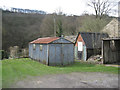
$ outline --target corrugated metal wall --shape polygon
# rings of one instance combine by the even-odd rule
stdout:
[[[78,58],[78,50],[77,46],[74,46],[74,54],[76,61]]]
[[[32,44],[29,44],[29,57],[32,58],[33,58],[33,54],[31,53],[33,53],[33,49]]]
[[[43,63],[46,64],[48,63],[48,54],[47,50],[48,48],[47,44],[35,44],[36,46],[35,50],[33,50],[33,44],[29,44],[29,54],[30,58],[34,59]],[[42,45],[42,50],[40,50],[40,45]]]
[[[49,65],[54,65],[52,66],[59,65],[65,65],[72,64],[74,61],[74,45],[72,44],[49,44],[49,56],[48,54],[49,58]]]
[[[83,56],[82,58],[85,62],[87,59],[87,52],[85,44],[83,47]]]

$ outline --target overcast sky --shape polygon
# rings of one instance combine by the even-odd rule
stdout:
[[[60,8],[63,12],[64,13],[69,15],[71,14],[76,15],[80,15],[84,13],[86,11],[90,14],[94,13],[93,9],[87,6],[87,1],[89,0],[0,0],[0,7],[13,7],[17,8],[30,9],[34,9],[46,11],[48,13],[52,13],[56,10]],[[110,15],[114,16],[118,16],[118,13],[111,13]],[[113,2],[117,2],[120,0],[109,0]],[[117,6],[115,7],[113,8],[117,10],[118,10],[118,6]]]

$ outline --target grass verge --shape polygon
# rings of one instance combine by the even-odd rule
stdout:
[[[22,58],[20,59],[3,60],[2,63],[2,87],[4,88],[8,88],[17,81],[23,79],[28,76],[39,76],[51,74],[61,74],[75,72],[98,72],[109,73],[118,74],[118,68],[116,67],[107,67],[103,65],[87,64],[89,63],[81,62],[76,62],[72,65],[62,67],[48,66],[40,63],[36,61],[34,61],[28,58]]]

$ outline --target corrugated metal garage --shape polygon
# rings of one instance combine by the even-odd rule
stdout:
[[[62,37],[46,37],[44,38],[38,38],[38,39],[33,41],[29,43],[29,57],[35,60],[39,61],[43,63],[51,66],[62,65],[68,65],[74,63],[74,45],[71,41],[67,40]]]

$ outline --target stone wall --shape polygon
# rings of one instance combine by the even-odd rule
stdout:
[[[9,48],[10,52],[9,58],[24,58],[28,57],[28,52],[29,54],[28,49],[28,48],[21,49],[20,50],[18,46],[14,46]]]

